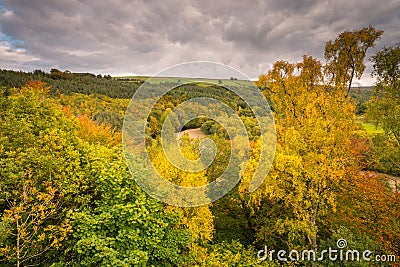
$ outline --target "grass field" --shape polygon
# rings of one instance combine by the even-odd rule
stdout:
[[[380,127],[378,125],[378,127],[371,123],[362,123],[363,126],[366,130],[368,134],[372,135],[382,133],[384,133],[384,130]]]

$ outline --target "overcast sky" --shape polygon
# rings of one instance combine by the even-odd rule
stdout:
[[[219,1],[215,0],[197,1],[188,0],[179,1],[85,0],[0,0],[0,68],[26,70],[42,69],[48,71],[52,68],[77,72],[87,72],[116,75],[132,74],[143,75],[152,75],[169,66],[188,61],[203,60],[223,63],[235,68],[252,78],[256,78],[267,71],[276,60],[300,61],[303,54],[312,55],[322,60],[325,42],[336,37],[341,31],[358,29],[370,25],[385,31],[376,48],[370,51],[369,56],[375,51],[385,46],[394,45],[400,41],[400,1],[396,0],[377,1],[373,0],[340,0],[336,1],[318,0]],[[370,63],[361,82],[364,86],[374,81],[370,78],[371,64]]]

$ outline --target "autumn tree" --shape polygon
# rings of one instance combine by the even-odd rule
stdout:
[[[75,118],[68,108],[63,108],[53,99],[47,95],[49,88],[42,82],[31,82],[20,89],[16,89],[8,96],[0,98],[0,266],[30,266],[34,265],[47,266],[63,266],[67,265],[92,266],[106,265],[121,266],[131,265],[172,266],[181,265],[186,259],[192,239],[189,231],[180,225],[181,217],[177,212],[167,210],[158,202],[145,194],[135,183],[127,168],[122,153],[109,134],[108,127],[96,125],[89,118]],[[146,175],[145,170],[136,167],[134,176]]]
[[[181,215],[173,211],[165,209],[161,204],[141,190],[134,180],[139,176],[147,175],[146,170],[140,168],[140,163],[131,175],[125,164],[125,160],[121,152],[117,147],[112,149],[97,145],[89,148],[89,152],[86,157],[87,165],[84,170],[91,182],[89,186],[90,194],[84,196],[89,198],[88,203],[69,213],[69,217],[74,231],[65,246],[62,253],[59,257],[59,266],[63,266],[76,263],[80,266],[180,266],[188,260],[189,248],[192,241],[191,233],[181,225]]]
[[[327,41],[325,48],[325,53],[326,65],[324,70],[326,75],[328,76],[329,82],[333,86],[342,88],[347,90],[346,96],[348,95],[354,78],[360,79],[365,69],[364,59],[366,55],[367,50],[375,45],[376,40],[378,40],[384,31],[376,30],[374,27],[370,26],[358,30],[342,32],[334,41]]]
[[[195,241],[190,250],[195,254],[198,261],[205,257],[205,251],[199,246],[212,240],[214,231],[213,218],[209,205],[203,205],[205,206],[193,207],[186,207],[166,206],[166,209],[172,211],[180,213],[182,216],[180,223],[184,228],[190,230]],[[165,155],[160,143],[155,143],[149,149],[153,165],[161,176],[169,181],[181,186],[194,187],[205,185],[208,183],[205,170],[194,172],[182,170],[172,164]],[[191,139],[187,135],[180,138],[180,148],[184,157],[190,160],[195,160],[199,158],[200,154],[199,140]]]
[[[0,229],[2,236],[0,243],[0,260],[17,265],[43,264],[46,259],[51,258],[71,231],[71,227],[65,215],[62,211],[67,201],[65,196],[73,191],[73,187],[64,187],[67,183],[66,177],[74,184],[74,180],[78,178],[79,163],[76,159],[77,151],[75,151],[79,141],[74,133],[76,125],[72,118],[65,117],[62,110],[56,107],[55,103],[47,97],[48,88],[43,82],[29,82],[16,93],[5,98],[0,96],[0,140]]]
[[[272,222],[264,222],[265,227],[258,227],[258,237],[267,236],[274,231],[284,236],[288,247],[308,246],[315,250],[318,248],[318,239],[321,228],[321,219],[335,211],[337,193],[342,183],[359,171],[356,155],[351,151],[357,126],[354,113],[355,108],[348,95],[354,78],[360,78],[365,68],[364,60],[367,49],[373,46],[382,33],[370,26],[357,31],[346,31],[340,34],[335,41],[327,41],[325,49],[325,58],[327,62],[325,66],[312,57],[304,56],[302,62],[294,64],[283,61],[277,61],[267,75],[261,75],[257,83],[271,103],[276,121],[277,145],[274,165],[262,188],[251,197],[256,205],[280,205],[284,212],[272,218]],[[251,170],[243,174],[244,188],[251,177]],[[250,159],[256,162],[257,152]],[[328,84],[324,81],[328,77]]]
[[[72,227],[67,219],[58,225],[49,225],[47,221],[61,212],[61,204],[62,195],[57,194],[57,190],[49,184],[45,191],[39,192],[29,179],[22,185],[23,197],[19,200],[6,198],[8,209],[4,211],[2,222],[4,225],[0,226],[0,231],[4,237],[9,237],[9,240],[5,240],[1,249],[1,253],[10,262],[15,262],[16,266],[23,266],[37,258],[43,255],[51,249],[58,249],[72,231]]]
[[[323,76],[321,63],[312,57],[304,56],[302,62],[294,64],[282,61],[276,62],[266,76],[261,76],[258,82],[258,86],[265,90],[275,112],[277,136],[277,146],[274,165],[262,189],[257,191],[254,197],[260,205],[264,199],[283,203],[283,209],[287,210],[287,216],[279,219],[271,226],[275,229],[264,229],[264,231],[276,231],[287,236],[288,247],[305,246],[303,237],[307,240],[308,246],[315,250],[318,248],[319,221],[323,215],[336,208],[336,199],[335,189],[345,177],[351,173],[355,163],[350,150],[352,132],[357,128],[354,113],[354,107],[341,91],[333,90],[326,90],[322,83]],[[250,172],[243,175],[244,187],[248,179]]]

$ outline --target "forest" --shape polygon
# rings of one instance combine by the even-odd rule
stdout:
[[[161,129],[171,111],[185,101],[198,97],[209,97],[221,101],[233,110],[245,127],[250,148],[246,164],[237,165],[240,181],[227,195],[212,203],[196,207],[182,207],[165,204],[148,195],[136,182],[136,178],[148,176],[148,170],[139,164],[133,170],[128,168],[122,147],[124,119],[132,96],[145,81],[142,77],[118,78],[105,75],[56,70],[26,72],[0,69],[0,266],[286,266],[399,266],[400,250],[400,46],[384,47],[368,59],[367,52],[377,44],[383,32],[370,26],[357,30],[341,32],[334,40],[326,40],[323,62],[308,54],[298,62],[276,61],[270,70],[260,75],[255,84],[271,107],[275,124],[276,148],[272,166],[262,185],[255,192],[248,192],[249,185],[259,163],[263,132],[252,109],[241,97],[224,88],[224,84],[245,88],[245,83],[233,83],[229,77],[217,82],[187,83],[176,87],[158,100],[146,121],[146,148],[157,171],[174,184],[185,186],[199,186],[213,181],[223,173],[228,164],[233,144],[240,143],[241,137],[231,140],[224,125],[229,124],[229,115],[219,121],[202,117],[192,120],[176,130],[199,129],[216,144],[217,152],[212,163],[203,170],[191,173],[181,170],[169,162],[163,151]],[[310,251],[316,255],[329,247],[338,248],[339,240],[345,240],[347,250],[371,251],[367,258],[347,260],[311,259]],[[184,134],[179,141],[182,154],[191,161],[200,158],[201,140]],[[376,84],[371,88],[354,88],[354,81],[363,75],[368,60],[372,62]],[[147,95],[168,82],[172,87],[175,81],[167,80],[151,84]],[[289,251],[308,251],[308,258],[295,257]],[[194,104],[185,112],[206,112]],[[286,251],[285,260],[277,255],[278,250]],[[140,112],[142,107],[136,106],[129,112]],[[218,107],[210,103],[207,109],[212,110]]]

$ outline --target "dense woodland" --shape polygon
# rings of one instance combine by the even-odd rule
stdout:
[[[166,117],[178,104],[195,97],[205,96],[221,100],[234,110],[246,127],[251,148],[247,167],[240,166],[241,181],[228,195],[209,205],[190,208],[168,206],[147,195],[135,182],[135,176],[144,176],[148,170],[139,168],[129,173],[122,151],[121,132],[125,113],[131,97],[144,80],[130,78],[119,79],[87,73],[75,73],[53,69],[48,73],[39,70],[29,73],[0,69],[0,266],[288,266],[388,266],[393,263],[361,262],[303,261],[299,262],[259,261],[256,252],[265,247],[278,250],[307,249],[319,251],[330,246],[335,248],[337,239],[346,238],[349,249],[370,250],[377,254],[398,256],[400,252],[400,201],[399,194],[400,158],[400,46],[384,48],[369,59],[365,53],[378,42],[382,32],[368,26],[359,30],[342,32],[337,38],[326,43],[324,63],[306,54],[300,62],[277,61],[267,73],[261,75],[256,83],[273,110],[277,139],[276,151],[273,166],[261,187],[253,193],[248,193],[248,185],[258,162],[262,136],[253,112],[243,99],[225,89],[223,80],[217,84],[185,84],[171,91],[156,103],[147,121],[147,148],[157,170],[174,183],[185,186],[199,186],[217,178],[227,166],[232,143],[221,123],[205,118],[190,121],[183,129],[199,128],[214,141],[218,149],[215,159],[209,167],[200,172],[188,173],[175,168],[163,154],[160,131]],[[366,60],[372,61],[377,82],[373,88],[353,88],[353,81],[364,73]],[[185,136],[181,137],[182,153],[189,159],[198,159],[200,140]],[[374,125],[376,131],[370,131],[364,127],[366,123]],[[201,112],[197,106],[192,105],[193,112]]]

